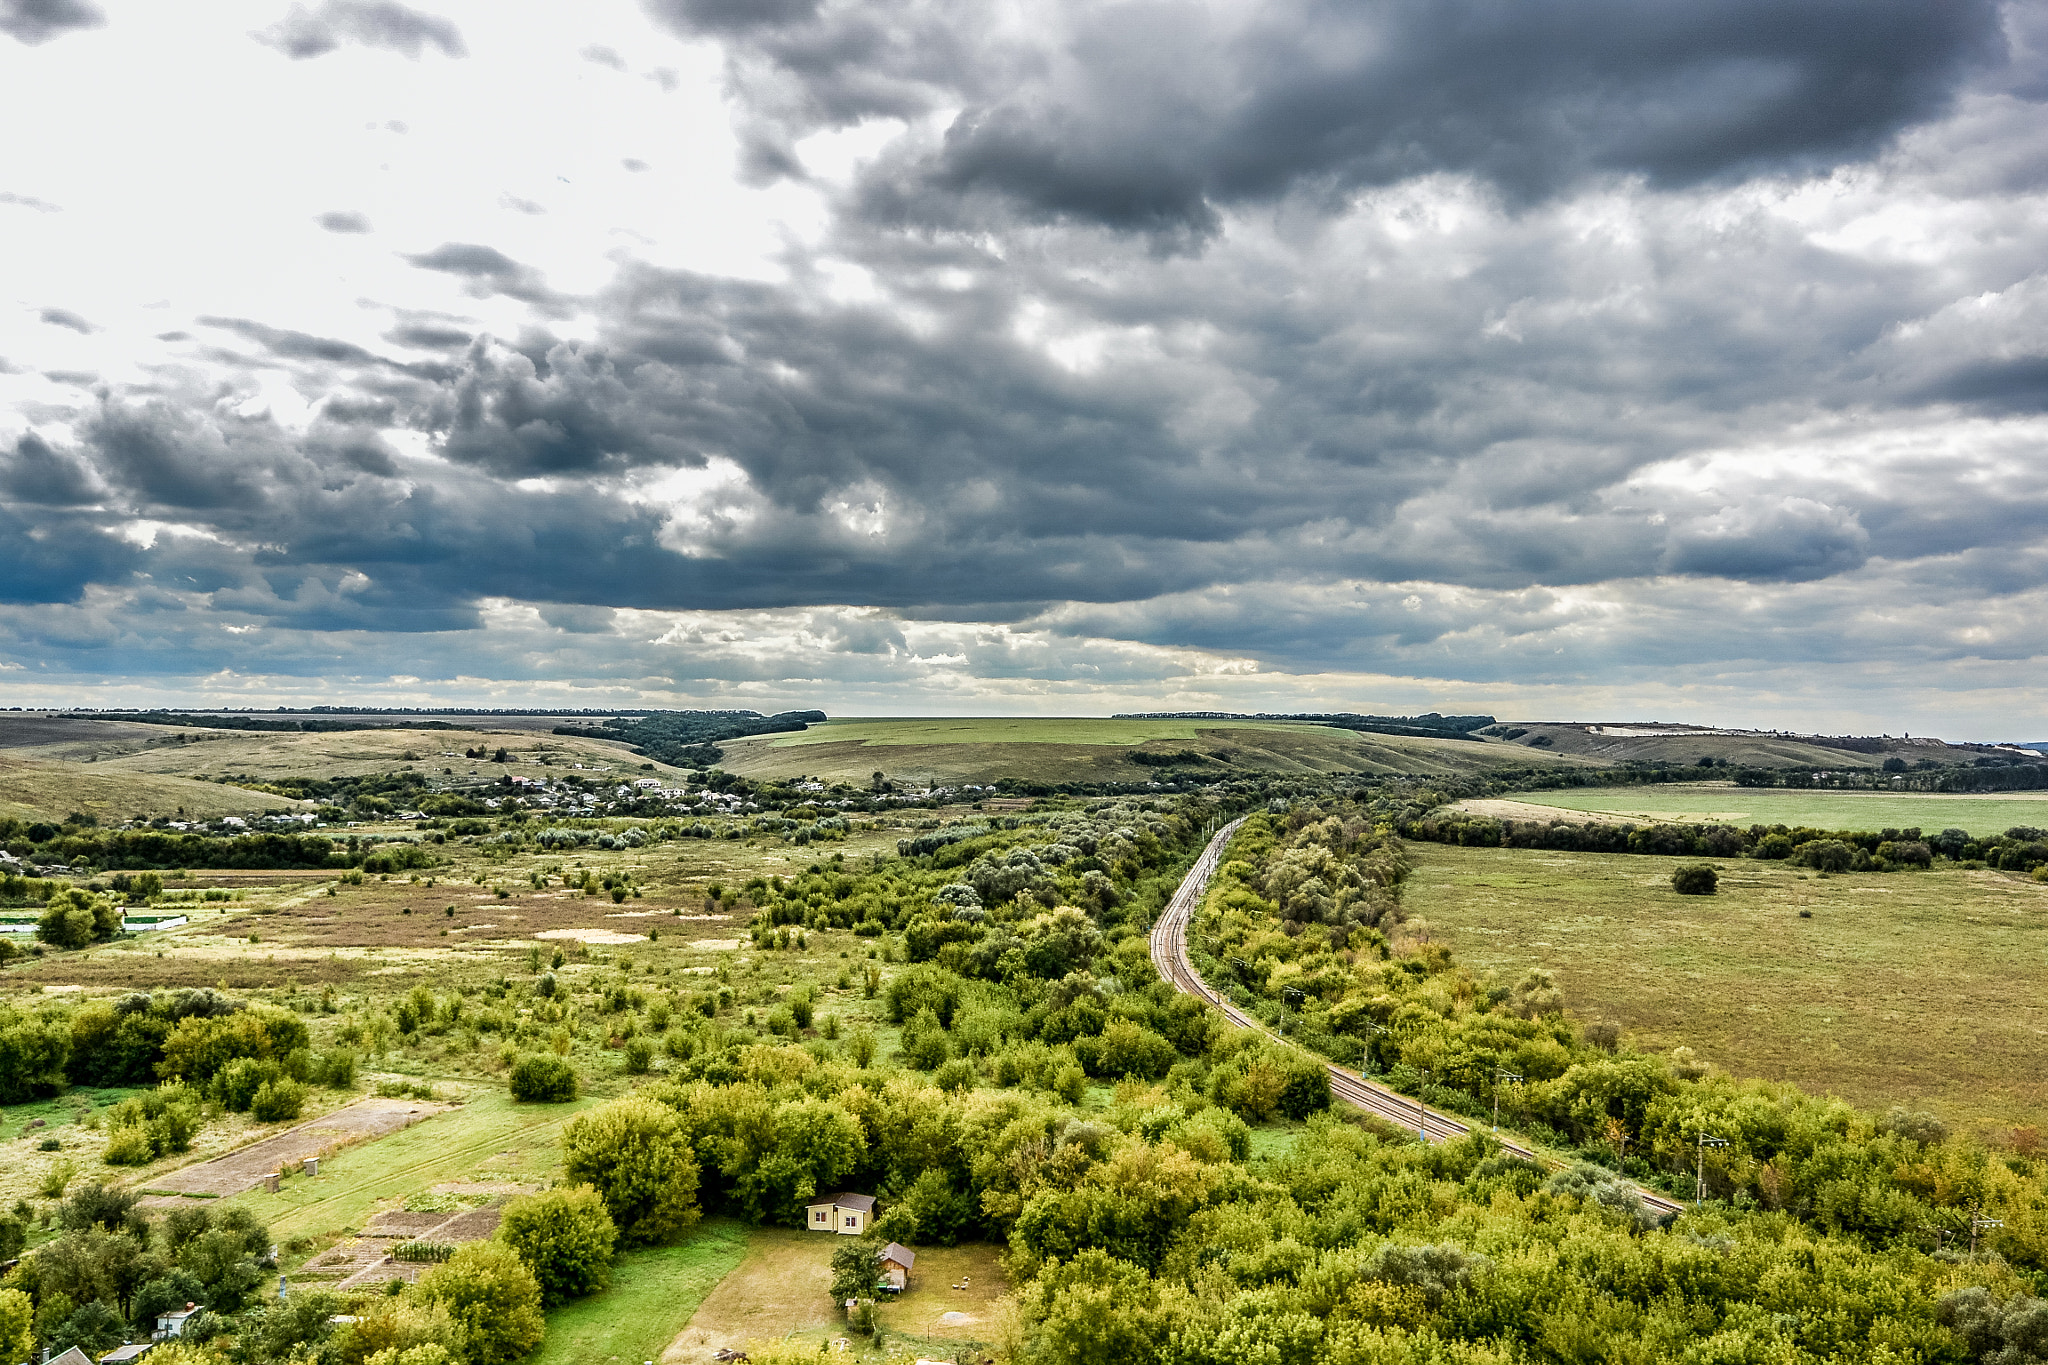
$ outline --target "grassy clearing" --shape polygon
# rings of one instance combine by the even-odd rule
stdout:
[[[2048,1006],[2048,887],[2003,874],[1962,870],[1823,878],[1778,863],[1729,861],[1715,897],[1679,897],[1669,889],[1673,858],[1411,845],[1415,870],[1407,895],[1413,933],[1442,939],[1469,966],[1513,979],[1532,966],[1552,970],[1576,1014],[1620,1022],[1640,1048],[1665,1049],[1685,1043],[1734,1074],[1786,1080],[1876,1109],[1900,1102],[1991,1129],[2048,1120],[2048,1080],[2038,1066]]]
[[[361,1226],[378,1207],[443,1181],[471,1178],[533,1183],[547,1180],[560,1168],[558,1131],[568,1118],[594,1101],[583,1100],[561,1105],[515,1104],[504,1091],[489,1090],[475,1094],[462,1106],[380,1139],[344,1149],[321,1162],[319,1176],[292,1176],[275,1196],[259,1190],[237,1197],[269,1225],[280,1243],[298,1237],[318,1238]]]
[[[744,1229],[744,1255],[699,1305],[660,1357],[665,1363],[706,1359],[719,1347],[740,1348],[750,1342],[780,1340],[796,1334],[821,1340],[841,1332],[844,1320],[830,1298],[830,1258],[839,1241],[836,1236],[786,1228],[758,1227]]]
[[[747,1228],[733,1219],[711,1219],[701,1225],[679,1244],[625,1253],[614,1264],[610,1289],[560,1308],[549,1316],[547,1340],[528,1365],[603,1365],[614,1360],[625,1365],[662,1358],[664,1349],[678,1336],[708,1294],[740,1263],[747,1246]]]
[[[962,1343],[987,1343],[993,1339],[1001,1300],[1009,1288],[1000,1263],[1004,1247],[986,1242],[968,1242],[952,1247],[916,1247],[917,1260],[909,1288],[899,1298],[878,1305],[877,1320],[890,1351],[908,1347],[920,1354],[952,1360]]]
[[[1569,812],[1601,812],[1653,820],[1695,823],[1778,824],[1865,830],[1918,827],[1929,833],[1955,826],[1978,836],[2001,833],[2014,825],[2048,825],[2048,793],[1979,795],[1906,795],[1743,788],[1730,783],[1702,783],[1652,787],[1600,788],[1518,794],[1517,803]]]

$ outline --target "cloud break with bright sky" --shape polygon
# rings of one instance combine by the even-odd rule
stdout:
[[[2048,5],[1959,0],[1293,0],[998,4],[953,0],[612,0],[582,5],[385,0],[0,0],[0,704],[818,706],[837,714],[1103,713],[1133,709],[1457,711],[2040,739],[2048,633]]]

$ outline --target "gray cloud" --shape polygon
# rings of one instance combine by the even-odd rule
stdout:
[[[455,240],[405,258],[524,321],[395,309],[379,327],[397,359],[280,316],[198,318],[235,349],[182,348],[175,365],[29,409],[0,460],[0,509],[41,538],[9,550],[29,586],[0,616],[0,653],[33,648],[85,676],[424,677],[578,681],[622,697],[922,699],[949,708],[1068,695],[1108,705],[1506,706],[1514,688],[1613,689],[1742,707],[1777,688],[1824,708],[1901,684],[2026,697],[2028,662],[2048,652],[2048,493],[2039,478],[2048,323],[2031,29],[2016,22],[2007,66],[1982,6],[1711,3],[1669,12],[1556,0],[1521,9],[1389,3],[1130,12],[1050,6],[1017,31],[948,0],[735,4],[659,5],[677,28],[719,41],[757,172],[798,174],[797,139],[882,115],[906,119],[765,280],[622,263],[607,287],[570,299],[500,248]]]
[[[360,212],[350,211],[330,211],[318,215],[315,220],[322,228],[330,232],[348,234],[362,234],[372,231],[368,218]]]
[[[393,51],[414,59],[429,45],[449,57],[464,57],[468,52],[458,29],[448,20],[408,8],[391,0],[326,0],[316,11],[297,4],[277,24],[253,36],[296,61],[321,56],[349,43]]]
[[[61,207],[33,197],[10,192],[0,192],[0,204],[9,204],[27,208],[40,212],[47,213],[62,212]]]
[[[502,294],[558,314],[566,301],[548,288],[540,272],[513,260],[490,246],[450,242],[424,253],[403,257],[418,268],[465,277],[471,281],[471,290],[479,296]]]
[[[0,31],[29,46],[39,45],[72,30],[97,27],[105,24],[105,16],[97,7],[82,0],[0,0]]]
[[[1682,186],[1765,169],[1813,170],[1864,156],[1903,128],[1943,111],[1966,74],[2005,55],[1998,6],[1985,0],[1933,7],[1907,0],[1808,0],[1795,6],[1743,0],[1660,8],[1616,0],[1555,0],[1510,6],[1442,0],[1293,0],[1246,10],[1179,4],[1115,8],[1047,5],[1025,31],[989,21],[984,7],[950,3],[807,3],[730,5],[720,0],[650,0],[649,9],[680,31],[726,42],[730,85],[749,114],[750,161],[759,176],[799,173],[793,142],[814,129],[958,108],[937,139],[904,138],[864,187],[866,211],[887,222],[954,223],[1000,212],[1198,238],[1216,230],[1218,208],[1295,193],[1339,194],[1441,171],[1477,174],[1523,202],[1561,192],[1593,175],[1642,175],[1656,185]]]
[[[65,309],[51,307],[42,309],[39,315],[42,322],[77,332],[83,335],[91,335],[99,329],[75,313]]]

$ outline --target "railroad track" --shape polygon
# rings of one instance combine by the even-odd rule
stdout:
[[[1194,970],[1187,956],[1187,936],[1193,913],[1221,861],[1223,852],[1243,820],[1242,816],[1220,828],[1185,877],[1151,931],[1150,952],[1156,969],[1175,987],[1204,1001],[1238,1026],[1258,1032],[1286,1046],[1298,1046],[1268,1030],[1263,1023],[1211,988]],[[1323,1061],[1334,1098],[1420,1134],[1430,1143],[1460,1140],[1472,1131],[1469,1125],[1336,1064]],[[1644,1204],[1668,1216],[1682,1212],[1683,1204],[1638,1184],[1635,1188]],[[1549,1167],[1558,1164],[1519,1144],[1499,1138],[1502,1149]]]

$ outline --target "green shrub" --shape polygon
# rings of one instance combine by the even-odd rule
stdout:
[[[301,1083],[285,1077],[262,1084],[251,1102],[252,1117],[259,1122],[267,1123],[294,1120],[299,1117],[306,1097],[307,1087]]]
[[[107,1164],[119,1166],[137,1166],[149,1163],[157,1154],[146,1127],[138,1125],[115,1128],[103,1158]]]
[[[510,1247],[486,1241],[461,1247],[448,1261],[421,1278],[415,1297],[427,1305],[443,1305],[459,1330],[461,1356],[466,1365],[504,1365],[528,1355],[542,1343],[546,1329],[539,1286],[531,1271]]]
[[[573,1100],[577,1092],[577,1078],[574,1070],[566,1060],[546,1054],[532,1054],[523,1057],[515,1064],[511,1078],[511,1092],[515,1100],[533,1102],[558,1103]]]
[[[226,1108],[235,1112],[249,1112],[259,1090],[267,1084],[283,1078],[282,1068],[271,1060],[252,1057],[240,1057],[229,1062],[219,1073],[216,1083],[217,1096]]]
[[[1679,865],[1672,873],[1671,883],[1675,892],[1682,895],[1716,895],[1718,880],[1716,869],[1707,863]]]
[[[540,1286],[544,1305],[550,1308],[608,1287],[610,1280],[610,1265],[617,1241],[617,1229],[599,1193],[587,1186],[576,1186],[514,1200],[506,1206],[497,1237],[513,1249],[532,1272]]]
[[[677,1112],[649,1099],[630,1095],[572,1119],[562,1132],[566,1179],[591,1186],[602,1199],[624,1243],[639,1244],[663,1241],[696,1223],[700,1169]]]
[[[645,1074],[650,1070],[654,1052],[653,1044],[646,1037],[634,1037],[627,1042],[624,1051],[625,1068],[629,1073],[638,1075]]]

